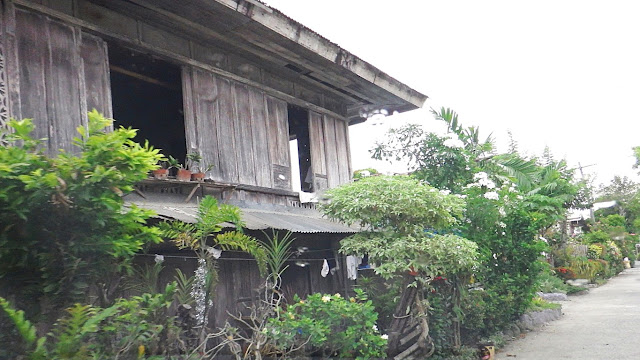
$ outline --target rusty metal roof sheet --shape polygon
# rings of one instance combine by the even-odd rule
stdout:
[[[355,233],[361,231],[355,226],[349,226],[324,218],[317,210],[300,208],[294,208],[282,206],[269,206],[251,205],[243,206],[238,204],[242,212],[242,217],[246,229],[257,230],[273,229],[280,230],[287,230],[298,233]],[[169,201],[151,201],[136,197],[129,196],[124,200],[130,204],[134,204],[139,207],[155,211],[160,219],[173,219],[191,223],[196,222],[198,204]],[[232,227],[231,224],[221,224],[225,226]]]

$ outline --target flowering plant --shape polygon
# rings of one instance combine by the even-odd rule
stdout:
[[[563,280],[574,279],[576,278],[576,276],[572,269],[565,267],[559,267],[555,268],[556,275],[563,279]]]
[[[387,341],[386,336],[380,334],[376,325],[378,315],[375,311],[374,307],[361,290],[355,289],[357,296],[346,299],[339,294],[331,295],[318,293],[310,295],[303,300],[296,295],[294,299],[295,303],[279,310],[279,317],[270,320],[265,332],[272,340],[274,347],[282,349],[299,349],[300,355],[312,355],[325,357],[334,356],[341,358],[354,358],[359,359],[386,358],[385,352]]]

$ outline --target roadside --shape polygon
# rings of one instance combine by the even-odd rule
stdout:
[[[497,360],[556,359],[640,359],[640,266],[624,271],[601,287],[591,289],[588,294],[570,297],[570,301],[562,302],[564,316],[559,320],[550,323],[542,329],[528,333],[524,338],[513,341],[500,350],[496,356]]]

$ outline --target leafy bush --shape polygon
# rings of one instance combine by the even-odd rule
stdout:
[[[564,268],[556,268],[552,270],[549,266],[545,266],[544,270],[540,272],[537,281],[537,291],[545,293],[550,293],[557,292],[566,293],[568,285],[564,283],[563,279],[565,278],[561,276],[564,269],[564,275],[571,270]]]
[[[86,297],[89,286],[128,266],[133,255],[146,244],[161,241],[156,228],[146,226],[146,220],[154,213],[134,206],[125,207],[121,195],[132,190],[135,183],[145,178],[162,156],[148,144],[140,145],[132,140],[136,135],[136,130],[120,128],[113,131],[105,131],[113,122],[94,111],[89,114],[88,128],[78,127],[79,136],[73,140],[77,151],[73,153],[60,152],[56,157],[46,156],[40,141],[30,137],[35,125],[29,120],[9,121],[13,132],[6,135],[13,145],[0,148],[0,284],[6,284],[31,313],[48,314],[47,322],[52,322],[65,307]]]
[[[303,300],[296,296],[294,299],[295,303],[280,310],[279,317],[269,321],[268,326],[265,330],[266,334],[272,338],[274,347],[282,349],[299,349],[300,355],[329,356],[337,356],[341,358],[354,358],[359,359],[382,358],[386,357],[385,350],[387,341],[379,333],[376,326],[377,315],[371,301],[366,298],[362,292],[357,290],[357,298],[345,299],[339,295],[313,294]]]
[[[114,306],[105,308],[76,304],[66,310],[66,315],[58,320],[50,333],[45,337],[37,337],[35,327],[24,317],[24,312],[13,310],[6,300],[0,298],[0,306],[13,322],[22,337],[23,355],[31,359],[78,359],[101,358],[140,358],[146,355],[163,355],[181,353],[185,351],[178,339],[181,331],[174,324],[174,318],[169,316],[167,311],[172,302],[172,298],[176,284],[169,284],[162,294],[145,294],[127,299],[119,299]]]
[[[585,242],[585,243],[590,244],[600,243],[604,244],[611,240],[611,238],[607,232],[600,230],[598,230],[585,234],[583,238]]]
[[[601,220],[602,223],[610,227],[624,227],[626,222],[624,216],[617,214],[613,214],[607,216]]]
[[[536,290],[536,278],[544,265],[539,259],[540,253],[546,249],[546,245],[537,239],[538,219],[537,214],[528,210],[528,204],[524,201],[520,201],[507,190],[498,191],[499,200],[486,199],[482,190],[473,187],[468,193],[467,220],[462,230],[463,237],[475,239],[478,244],[483,266],[479,267],[476,277],[484,289],[485,314],[483,332],[487,335],[499,330],[527,310]]]
[[[602,255],[604,251],[603,245],[599,244],[590,244],[588,248],[587,257],[590,259],[599,259]]]
[[[556,267],[555,270],[556,274],[562,279],[566,280],[575,279],[576,275],[572,269],[567,267]]]

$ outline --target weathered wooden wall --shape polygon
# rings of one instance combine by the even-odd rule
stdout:
[[[322,115],[314,112],[310,112],[309,120],[310,132],[312,169],[314,173],[314,178],[315,188],[319,190],[330,188],[349,182],[351,178],[350,152],[348,138],[348,124],[344,121],[335,118],[328,115]]]
[[[184,67],[185,123],[187,138],[187,149],[198,149],[203,157],[203,164],[214,165],[210,173],[213,179],[228,182],[245,184],[271,188],[290,189],[290,165],[287,114],[287,103],[265,94],[260,90],[247,86],[195,67]]]
[[[35,136],[48,139],[48,153],[54,153],[61,149],[73,152],[72,139],[77,135],[76,127],[86,124],[86,114],[88,110],[95,108],[111,117],[111,108],[106,43],[99,38],[85,33],[76,27],[24,9],[10,7],[4,14],[4,21],[15,22],[15,47],[12,47],[13,53],[9,54],[9,67],[17,73],[17,77],[10,85],[19,95],[12,99],[11,110],[13,117],[32,118],[36,127]]]
[[[347,279],[343,256],[337,256],[341,267],[334,273],[322,278],[321,271],[324,259],[331,260],[335,259],[337,243],[345,234],[303,234],[297,233],[294,247],[303,246],[309,247],[311,251],[300,256],[308,265],[304,267],[296,266],[297,258],[292,258],[286,263],[288,267],[282,276],[282,291],[288,302],[296,294],[303,298],[309,294],[320,293],[349,295],[357,281]],[[222,327],[228,318],[228,313],[236,314],[244,312],[251,303],[259,301],[263,295],[258,290],[265,285],[265,279],[261,277],[255,260],[244,253],[228,251],[223,253],[221,258],[217,260],[218,280],[213,299],[214,304],[210,314],[210,325],[214,327],[218,326]],[[160,281],[163,285],[175,280],[175,268],[179,269],[187,276],[192,276],[197,266],[197,261],[190,251],[168,252],[157,249],[158,253],[165,255],[164,268],[160,275]],[[153,256],[137,257],[137,265],[153,265]],[[260,232],[248,231],[251,235],[264,239],[264,235]]]
[[[6,23],[4,20],[4,7],[0,2],[0,19],[3,20],[0,24],[0,129],[4,129],[9,118],[9,111],[8,88],[7,73],[5,55],[5,47],[6,37],[5,33]],[[2,135],[0,135],[0,146],[6,145],[6,141]]]
[[[183,66],[183,88],[186,138],[188,151],[197,150],[203,155],[203,164],[214,165],[209,175],[215,180],[285,190],[291,190],[291,163],[289,145],[287,105],[289,100],[274,95],[260,86],[254,86],[222,75],[206,64],[197,62],[191,52],[223,67],[241,66],[249,80],[264,79],[262,75],[254,77],[244,60],[225,55],[224,59],[207,52],[212,50],[172,35],[171,43],[173,47],[183,44],[185,49],[183,61],[172,59]],[[106,41],[97,36],[88,34],[79,24],[55,19],[36,10],[9,6],[2,23],[16,23],[13,65],[17,76],[14,83],[10,83],[9,90],[14,89],[16,96],[12,103],[12,115],[33,118],[37,127],[37,136],[49,138],[49,150],[52,154],[59,149],[72,150],[71,140],[76,134],[76,127],[85,123],[85,113],[94,107],[111,117],[111,99]],[[315,176],[316,189],[320,190],[348,182],[351,174],[346,121],[339,116],[310,110],[309,115],[312,166]],[[76,13],[83,19],[95,21],[96,25],[116,30],[115,21],[120,19],[121,26],[116,29],[121,32],[131,31],[137,40],[128,42],[119,39],[120,45],[138,47],[141,41],[154,46],[160,55],[164,51],[160,47],[165,33],[135,20],[128,26],[122,14],[81,1],[77,7],[60,7],[53,10]]]

